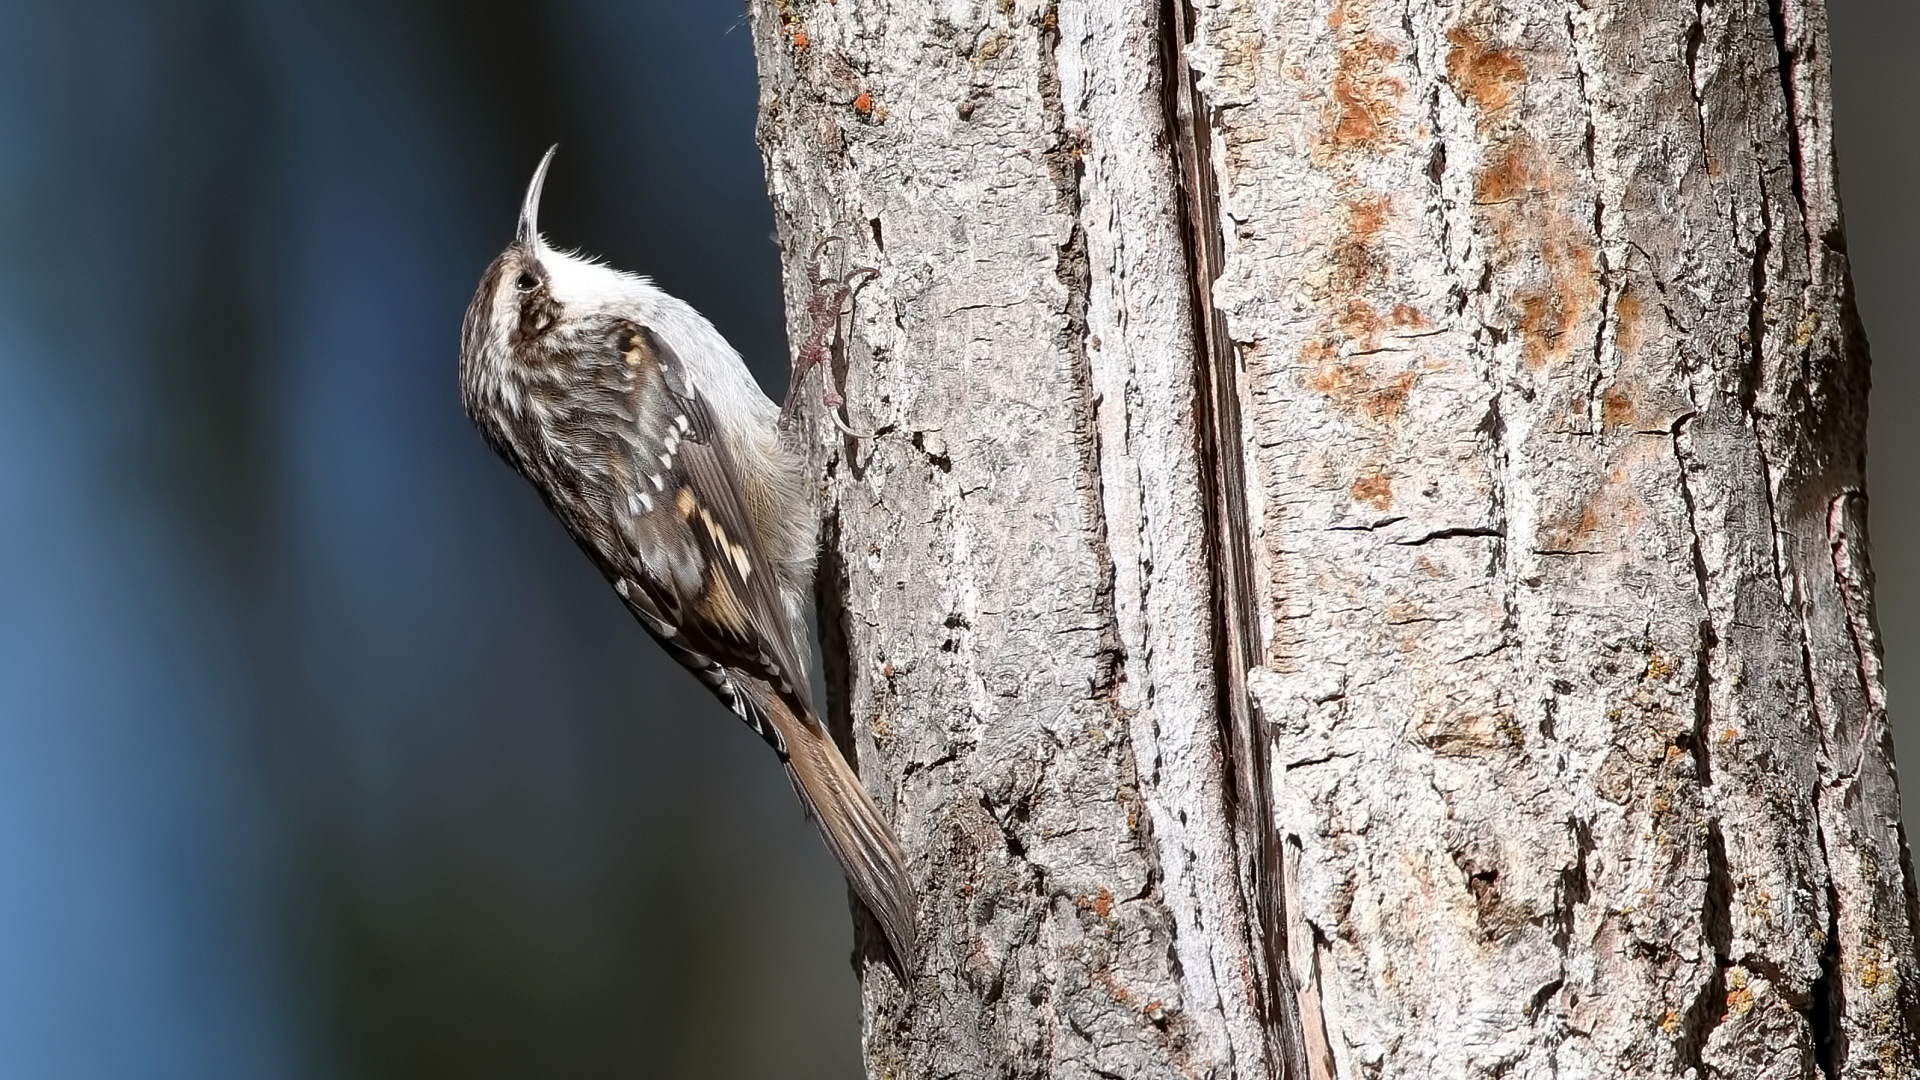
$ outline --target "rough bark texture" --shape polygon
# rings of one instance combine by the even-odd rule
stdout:
[[[1191,2],[1183,0],[755,0],[764,147],[799,326],[813,242],[831,233],[879,277],[861,293],[842,361],[856,442],[811,418],[826,478],[825,649],[864,777],[899,829],[920,887],[921,964],[908,990],[876,963],[864,966],[868,1069],[875,1077],[1899,1077],[1920,1073],[1920,964],[1872,619],[1862,479],[1867,357],[1853,312],[1833,180],[1822,6],[1794,0]]]

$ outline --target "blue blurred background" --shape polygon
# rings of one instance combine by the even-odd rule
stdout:
[[[496,1077],[853,1077],[860,1066],[845,890],[763,747],[660,656],[520,481],[495,462],[460,414],[453,382],[457,322],[482,267],[508,237],[522,183],[543,148],[563,144],[541,219],[551,235],[644,271],[707,313],[777,388],[785,380],[776,255],[752,130],[755,87],[741,0],[560,0],[539,4],[426,0],[0,0],[0,692],[0,1076],[12,1080]],[[1843,183],[1860,297],[1876,353],[1873,525],[1896,720],[1906,720],[1920,683],[1904,665],[1920,651],[1920,490],[1915,273],[1920,217],[1910,196],[1920,138],[1920,34],[1906,5],[1852,1],[1833,9]]]
[[[0,705],[0,1076],[9,1079],[330,1077],[856,1076],[857,1007],[844,888],[765,748],[657,651],[521,481],[496,462],[459,412],[453,375],[458,322],[481,269],[507,238],[528,171],[549,142],[563,144],[542,218],[550,233],[642,270],[699,307],[772,379],[785,379],[776,247],[753,134],[754,70],[740,1],[468,3],[451,0],[12,0],[0,4]]]

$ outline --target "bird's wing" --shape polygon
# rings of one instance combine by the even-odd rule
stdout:
[[[803,645],[787,617],[774,570],[762,550],[733,461],[699,385],[664,340],[647,327],[631,324],[617,330],[616,343],[631,377],[622,411],[631,413],[633,422],[625,425],[625,467],[631,472],[615,490],[629,491],[623,505],[608,507],[625,541],[625,566],[608,567],[616,586],[642,619],[691,668],[715,665],[760,679],[789,699],[800,716],[812,717]]]

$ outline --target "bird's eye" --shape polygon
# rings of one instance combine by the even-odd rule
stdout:
[[[539,279],[530,271],[522,271],[516,278],[514,284],[517,290],[523,292],[531,291],[539,285]]]

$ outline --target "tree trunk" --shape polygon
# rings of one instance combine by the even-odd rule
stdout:
[[[1867,357],[1852,305],[1833,179],[1823,7],[1799,0],[1458,1],[754,0],[765,153],[799,336],[816,239],[843,237],[846,266],[873,266],[840,357],[856,441],[809,417],[826,479],[822,630],[839,721],[849,723],[862,775],[897,826],[920,890],[920,967],[905,990],[882,965],[864,965],[866,1056],[873,1077],[1897,1077],[1920,1070],[1915,882],[1901,832],[1872,611],[1863,480]]]

